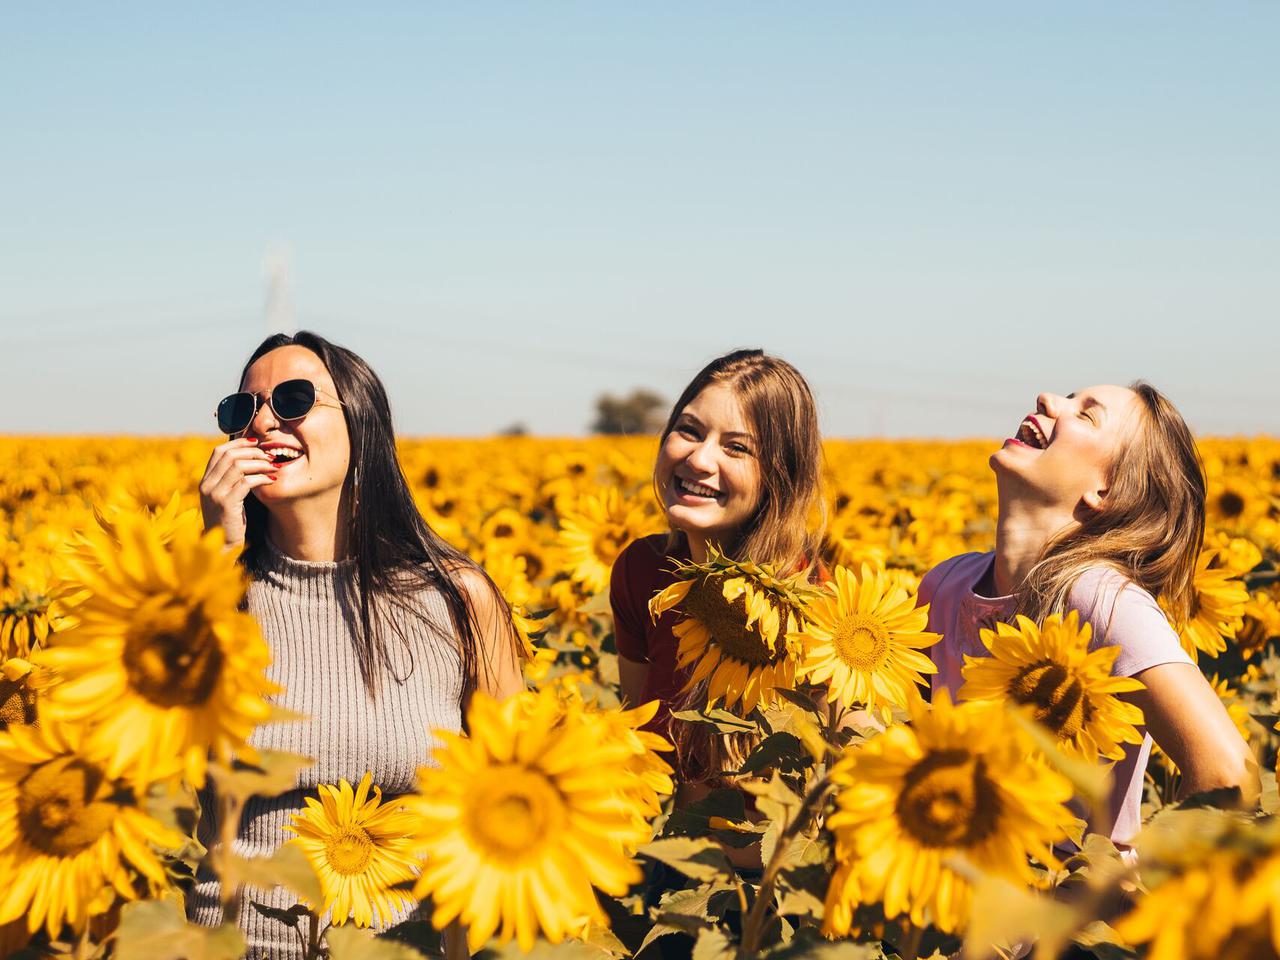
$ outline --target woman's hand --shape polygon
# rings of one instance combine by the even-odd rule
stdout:
[[[1149,668],[1135,675],[1146,688],[1124,696],[1143,710],[1147,727],[1154,740],[1181,771],[1180,797],[1216,789],[1239,788],[1242,805],[1248,808],[1256,804],[1260,789],[1258,768],[1254,757],[1216,693],[1196,666],[1186,663],[1170,663]]]
[[[219,445],[213,451],[200,484],[201,507],[205,530],[222,527],[229,547],[244,543],[246,529],[244,502],[251,489],[274,482],[276,467],[268,454],[257,448],[257,439],[239,438]]]

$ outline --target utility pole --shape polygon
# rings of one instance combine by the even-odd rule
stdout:
[[[278,241],[269,246],[263,260],[263,271],[266,282],[265,305],[265,317],[268,333],[296,333],[292,295],[291,249],[287,243]]]

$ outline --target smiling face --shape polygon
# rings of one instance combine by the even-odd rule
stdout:
[[[1064,508],[1074,513],[1082,506],[1090,511],[1099,509],[1107,491],[1113,467],[1130,442],[1140,422],[1141,401],[1132,389],[1111,385],[1095,386],[1066,396],[1046,393],[1037,397],[1036,410],[1025,417],[1015,433],[990,459],[1002,495],[1033,498],[1043,505]]]
[[[760,500],[762,485],[756,440],[741,405],[730,388],[723,384],[712,384],[703,389],[680,413],[659,452],[654,474],[671,528],[726,547],[737,538],[744,524],[754,515]]]
[[[277,462],[277,481],[254,490],[254,495],[269,507],[272,503],[331,495],[337,503],[347,474],[351,451],[347,425],[332,378],[320,358],[306,347],[289,345],[267,352],[250,366],[241,385],[241,390],[268,398],[275,386],[287,380],[308,379],[316,386],[316,403],[304,417],[290,421],[278,420],[268,403],[262,403],[244,436],[258,440],[260,449],[272,454]]]

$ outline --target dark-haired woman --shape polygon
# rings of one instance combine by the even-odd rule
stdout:
[[[1205,524],[1205,487],[1195,440],[1173,404],[1148,384],[1130,386],[1100,385],[1065,396],[1043,393],[1015,432],[989,459],[999,489],[996,550],[953,557],[931,570],[922,581],[917,602],[930,604],[928,630],[944,636],[929,652],[939,668],[931,683],[957,693],[966,656],[987,656],[979,629],[1023,615],[1040,624],[1050,615],[1075,610],[1092,628],[1093,644],[1119,646],[1112,673],[1140,680],[1146,689],[1128,695],[1144,712],[1146,735],[1141,745],[1128,747],[1113,769],[1113,792],[1106,809],[1094,811],[1090,828],[1123,844],[1139,829],[1144,774],[1153,739],[1181,769],[1184,792],[1238,787],[1249,800],[1258,793],[1257,770],[1250,752],[1209,683],[1183,649],[1161,605],[1177,620],[1186,619],[1194,599],[1194,573]],[[1035,691],[1061,710],[1078,691],[1064,687]]]
[[[269,677],[284,689],[277,702],[309,719],[260,727],[250,740],[256,748],[287,751],[316,759],[287,794],[250,800],[236,833],[237,855],[268,856],[289,836],[283,830],[319,783],[356,782],[368,771],[387,796],[412,790],[417,767],[429,762],[434,729],[459,730],[467,697],[477,688],[500,698],[523,687],[508,608],[482,569],[436,535],[417,512],[397,458],[388,399],[380,380],[360,357],[311,333],[268,337],[254,352],[242,372],[239,390],[219,404],[219,427],[233,438],[214,449],[199,488],[206,527],[221,526],[230,545],[238,546],[251,581],[246,600],[273,652]],[[249,957],[301,956],[295,931],[251,908],[249,899],[282,909],[296,901],[286,890],[242,892],[237,919],[249,943]],[[187,908],[194,921],[214,925],[222,920],[218,880],[202,874]],[[200,836],[207,845],[218,837],[216,797],[204,795]]]

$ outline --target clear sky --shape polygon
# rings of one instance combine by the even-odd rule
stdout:
[[[6,3],[0,7],[0,432],[212,432],[211,412],[268,326],[263,263],[273,249],[288,253],[292,321],[358,350],[385,378],[402,433],[482,435],[521,420],[537,433],[582,433],[598,393],[649,386],[672,398],[706,359],[735,346],[762,346],[793,361],[815,386],[830,435],[1007,435],[1039,392],[1145,377],[1165,389],[1202,433],[1280,432],[1280,3],[748,3]]]

